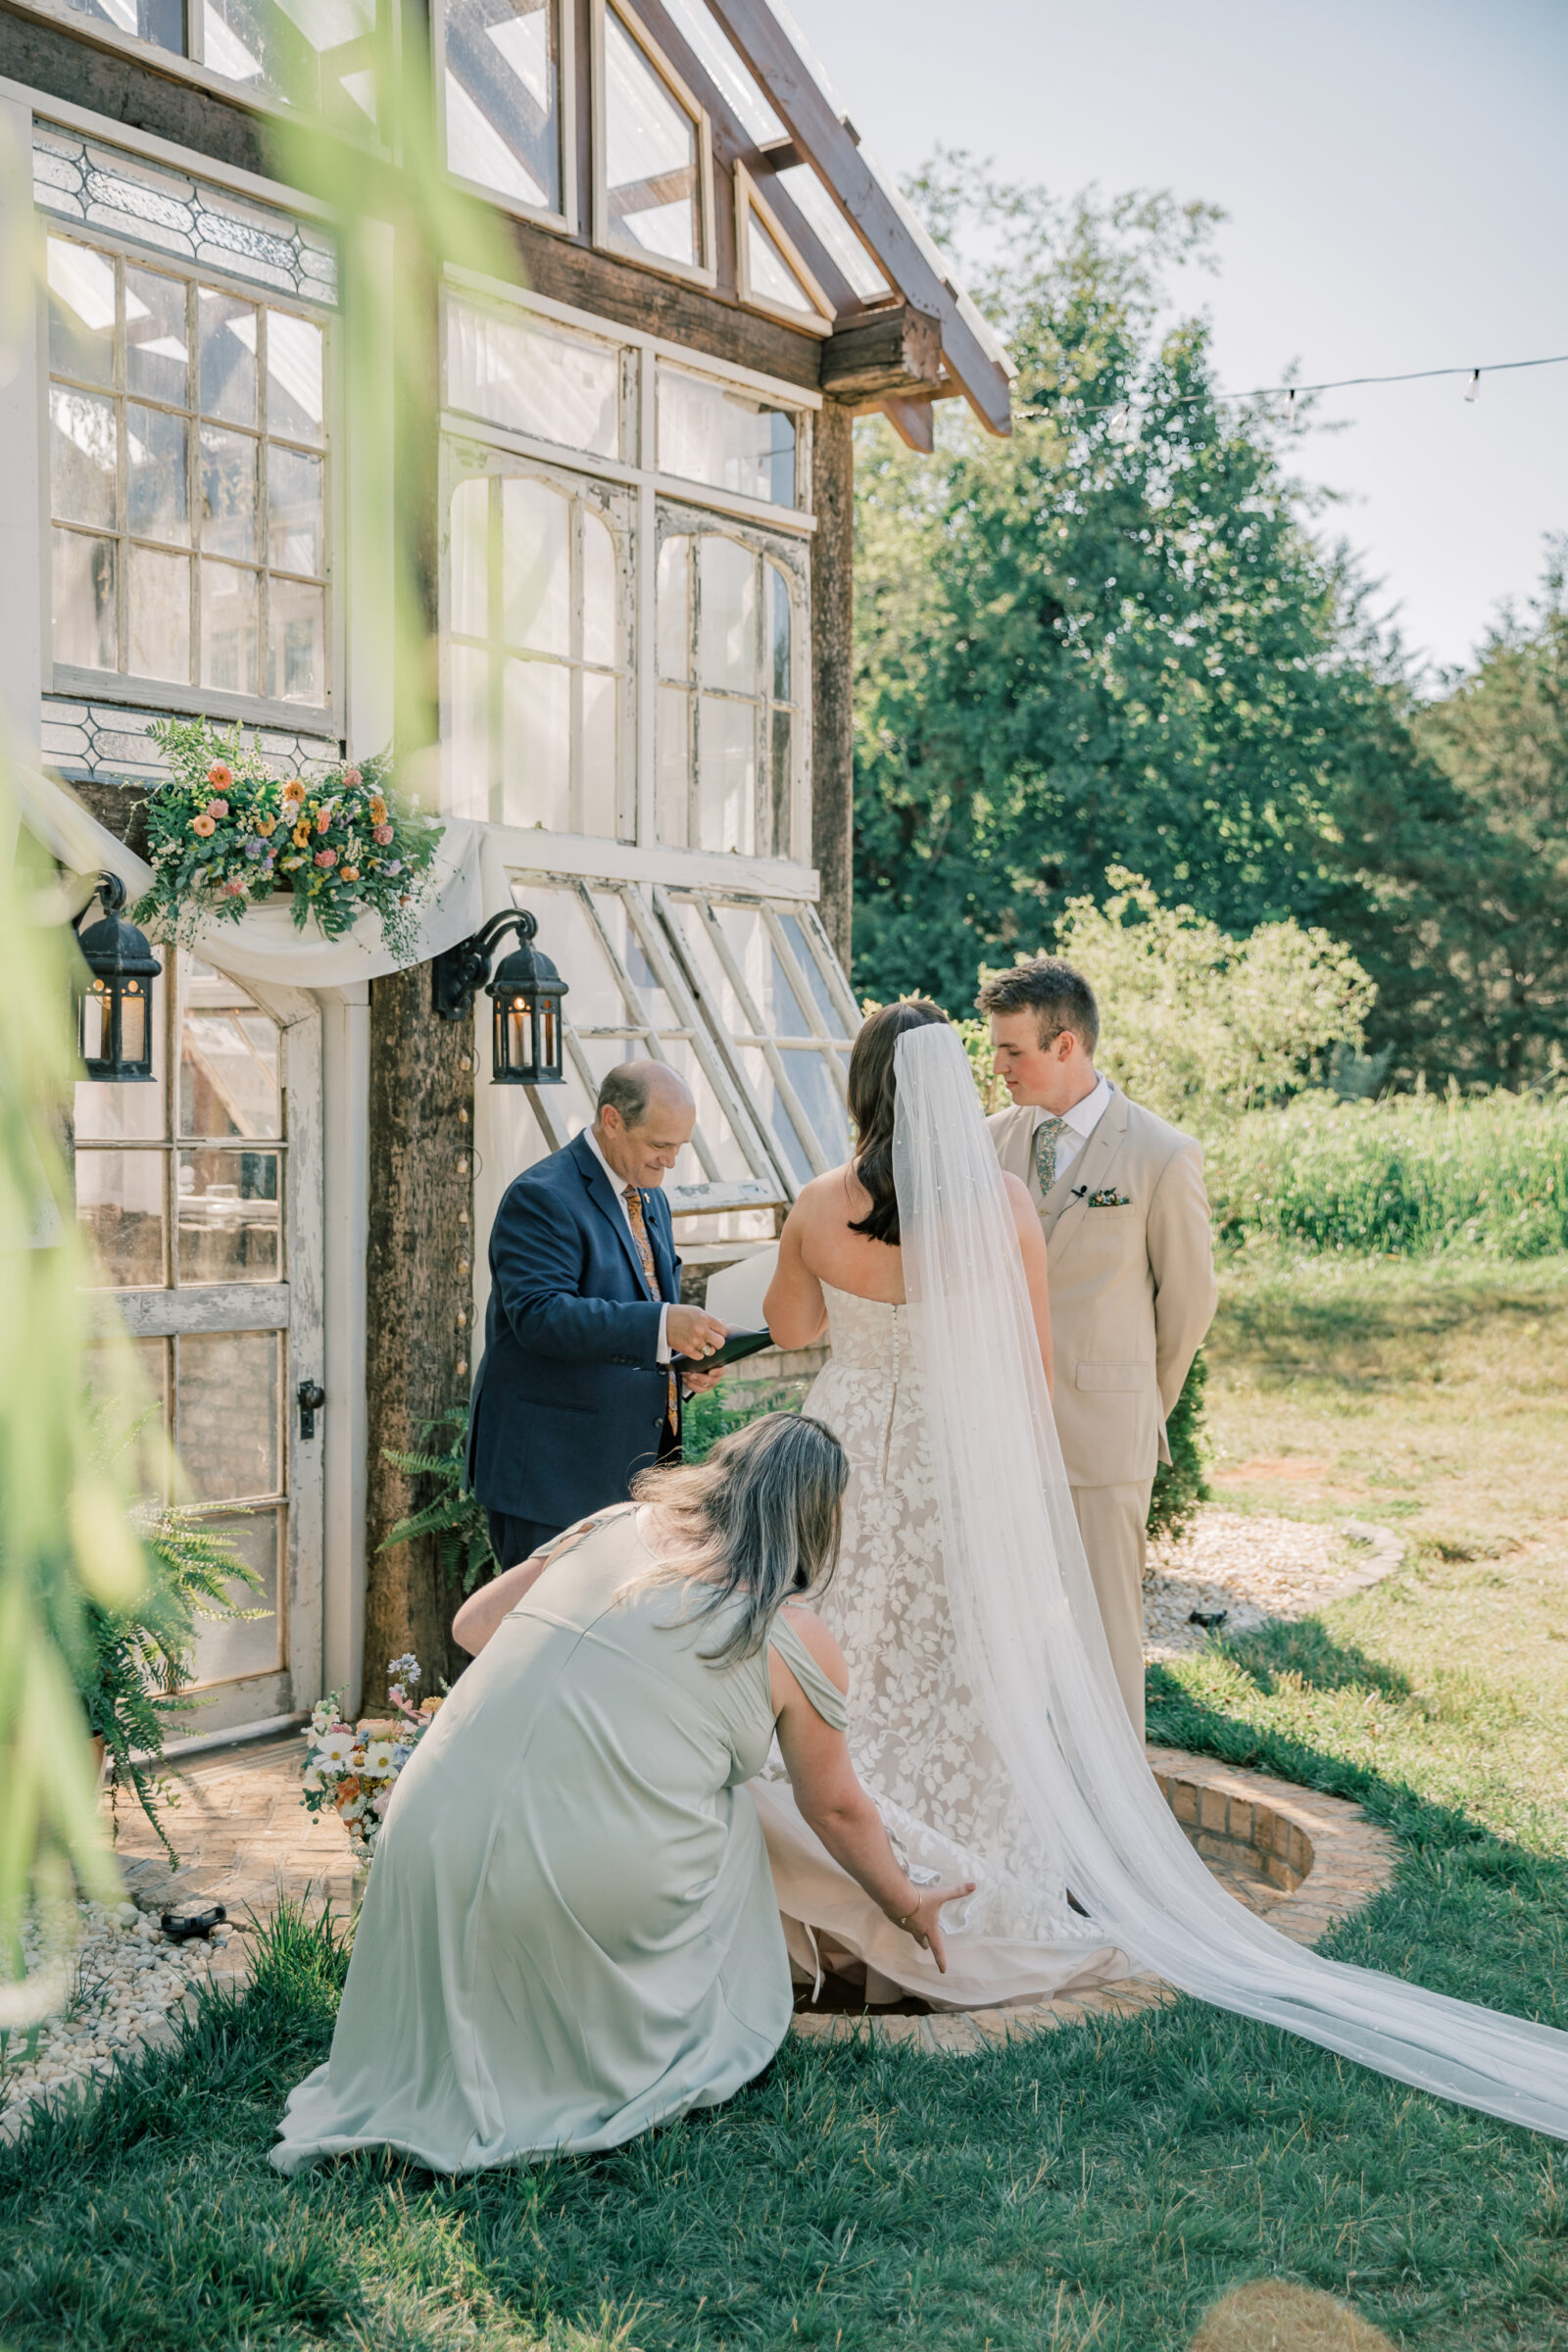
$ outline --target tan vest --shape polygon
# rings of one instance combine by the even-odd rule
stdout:
[[[1073,1486],[1094,1487],[1148,1482],[1159,1460],[1170,1460],[1164,1426],[1217,1304],[1211,1235],[1200,1146],[1116,1090],[1088,1141],[1042,1200],[1032,1146],[1037,1110],[1021,1105],[994,1114],[988,1122],[1001,1166],[1027,1183],[1047,1239],[1054,1349],[1054,1407],[1068,1477]]]

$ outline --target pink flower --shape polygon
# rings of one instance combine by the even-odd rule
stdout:
[[[333,804],[327,802],[320,809],[317,819],[317,829],[318,833],[323,833],[328,830],[331,823],[334,811]]]
[[[223,885],[224,895],[235,896],[244,896],[246,889],[246,883],[242,878],[232,877]]]
[[[221,761],[215,761],[206,773],[209,784],[220,790],[224,790],[233,784],[233,771],[229,765]]]
[[[328,847],[316,853],[315,863],[318,867],[330,868],[336,864],[338,854],[336,849]]]
[[[216,831],[216,820],[208,813],[203,812],[191,820],[191,828],[199,837],[206,838],[212,836]]]
[[[342,782],[347,787],[357,787],[363,780],[362,770],[357,767],[350,767],[343,771]]]
[[[390,823],[383,823],[375,826],[372,832],[372,838],[377,845],[384,847],[389,846],[394,838],[394,829]]]
[[[216,819],[226,817],[229,812],[229,805],[226,800],[216,798],[208,803],[206,813]]]

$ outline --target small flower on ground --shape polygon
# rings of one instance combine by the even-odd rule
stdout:
[[[220,760],[212,763],[207,770],[207,782],[220,790],[225,790],[232,785],[234,780],[232,768],[224,761]]]
[[[220,820],[229,814],[229,804],[225,799],[216,798],[209,802],[206,813],[215,818]]]
[[[389,846],[394,838],[394,829],[389,823],[382,821],[376,823],[373,829],[372,838],[378,846]]]
[[[302,804],[306,796],[306,789],[302,781],[295,777],[284,783],[280,796],[282,805],[286,808]]]
[[[338,856],[336,849],[328,847],[318,852],[315,858],[315,862],[318,867],[329,868],[336,864]]]
[[[204,812],[191,819],[191,828],[199,837],[206,838],[212,836],[216,831],[216,820],[209,814]]]
[[[346,881],[352,882],[360,879],[360,870],[357,866],[347,865],[341,869],[341,878]],[[332,852],[323,853],[317,862],[321,862],[323,858],[330,858]]]

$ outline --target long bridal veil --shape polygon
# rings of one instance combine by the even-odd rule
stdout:
[[[1220,1888],[1193,1850],[1159,1793],[1118,1695],[1056,1439],[1006,1198],[961,1045],[953,1029],[931,1024],[898,1040],[895,1167],[907,1296],[922,1321],[931,1446],[940,1503],[949,1602],[974,1701],[1047,1847],[1064,1855],[1069,1884],[1107,1938],[1176,1986],[1221,2007],[1279,2026],[1417,2087],[1568,2139],[1568,2034],[1483,2009],[1301,1949]]]

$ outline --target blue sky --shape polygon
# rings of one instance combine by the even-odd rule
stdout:
[[[1237,389],[1275,382],[1293,361],[1306,380],[1568,353],[1568,0],[790,0],[867,144],[896,172],[912,170],[938,140],[993,158],[1001,175],[1041,180],[1058,192],[1163,185],[1225,207],[1217,278],[1191,272],[1177,282],[1183,304],[1211,316],[1221,383]],[[1348,495],[1317,526],[1358,547],[1413,650],[1435,663],[1463,662],[1502,597],[1526,600],[1540,579],[1544,533],[1568,530],[1568,367],[1484,378],[1474,406],[1456,379],[1330,396],[1319,413],[1346,427],[1303,444],[1299,468]]]

